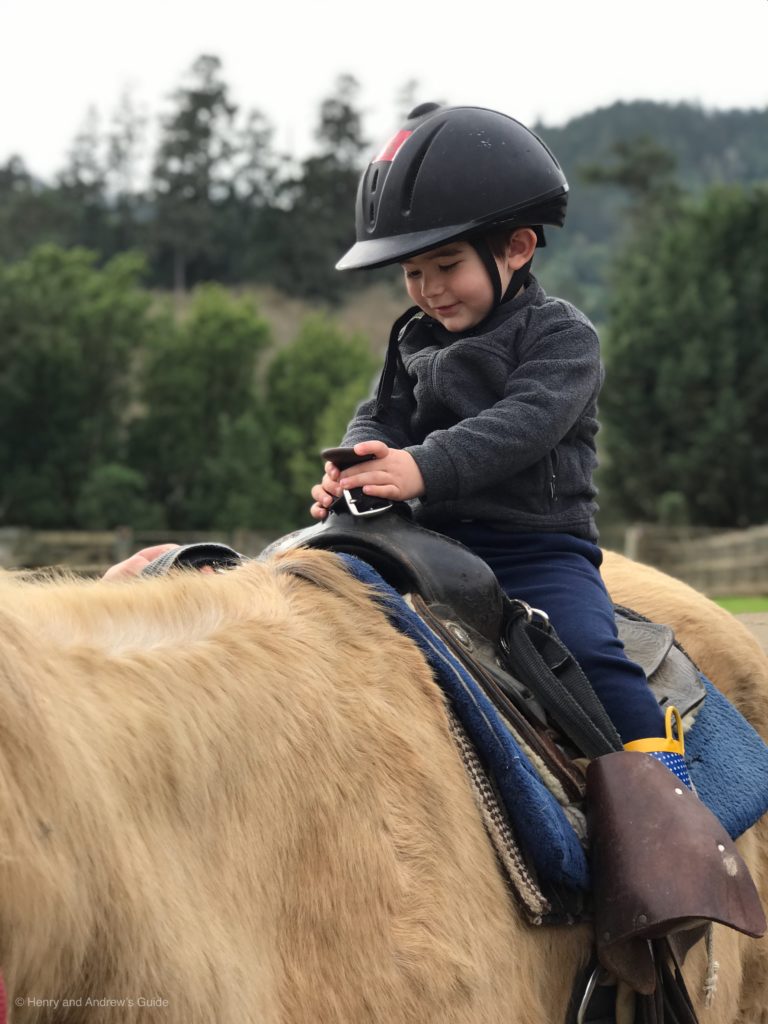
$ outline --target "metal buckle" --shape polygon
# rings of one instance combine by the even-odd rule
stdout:
[[[355,516],[360,517],[366,517],[378,515],[392,508],[393,503],[385,499],[377,498],[372,496],[364,495],[360,491],[360,498],[355,497],[353,491],[344,488],[343,494],[350,512]],[[363,499],[370,501],[382,502],[376,507],[362,510],[357,507],[357,501]],[[361,490],[357,488],[354,490]]]
[[[528,623],[532,622],[534,618],[540,619],[545,628],[549,628],[550,624],[549,616],[542,610],[531,606],[526,602],[518,598],[513,598],[512,601],[520,606],[524,609],[525,618]]]
[[[592,1000],[598,981],[601,972],[601,968],[598,964],[592,972],[585,987],[584,993],[577,1012],[575,1024],[584,1024],[586,1017],[586,1013]]]

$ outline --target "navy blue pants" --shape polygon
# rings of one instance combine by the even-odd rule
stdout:
[[[641,667],[629,659],[617,634],[612,603],[599,572],[603,554],[596,544],[567,534],[551,533],[515,533],[500,531],[475,523],[453,525],[440,531],[466,545],[490,565],[507,596],[518,598],[547,613],[556,632],[575,657],[604,705],[624,743],[638,738],[664,736],[664,719]]]

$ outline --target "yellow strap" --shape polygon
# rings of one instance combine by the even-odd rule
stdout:
[[[681,717],[677,708],[670,706],[665,711],[665,737],[654,737],[635,740],[624,745],[625,750],[650,753],[655,752],[666,752],[677,753],[684,757],[684,744]],[[676,726],[677,739],[675,735],[673,729],[673,718]]]

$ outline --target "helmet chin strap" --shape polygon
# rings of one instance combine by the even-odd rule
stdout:
[[[484,236],[477,236],[467,240],[475,250],[483,263],[491,281],[493,289],[493,305],[488,315],[494,311],[500,305],[509,301],[514,297],[527,281],[532,263],[532,258],[514,272],[503,294],[501,278],[497,262]]]
[[[381,422],[389,404],[398,372],[404,372],[399,351],[399,342],[402,335],[412,320],[421,318],[421,309],[417,306],[412,306],[392,324],[384,365],[379,383],[373,414],[373,418]],[[502,284],[497,262],[484,237],[466,239],[477,252],[487,271],[493,287],[494,298],[492,307],[483,319],[483,324],[499,306],[513,299],[526,282],[529,276],[532,259],[514,272],[502,295]]]

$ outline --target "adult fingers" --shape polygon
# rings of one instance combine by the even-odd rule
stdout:
[[[113,581],[131,578],[139,574],[153,560],[168,551],[178,548],[180,545],[173,543],[166,543],[145,548],[119,563],[110,567],[104,574],[102,580]]]

